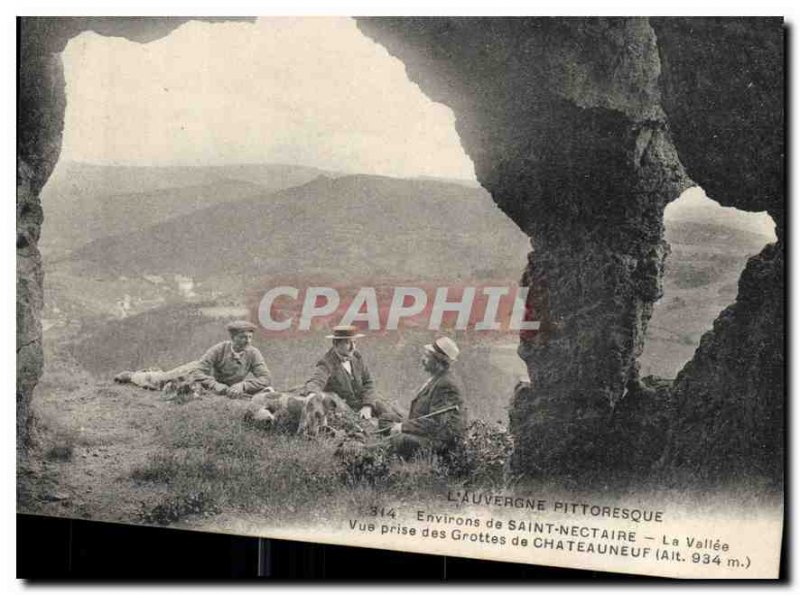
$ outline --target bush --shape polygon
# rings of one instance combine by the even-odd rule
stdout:
[[[70,444],[57,445],[50,448],[45,454],[45,458],[52,461],[59,461],[64,462],[69,461],[73,458],[74,446],[71,442]]]
[[[162,503],[150,508],[142,504],[139,514],[139,519],[146,524],[167,525],[178,521],[190,515],[200,515],[211,516],[220,512],[220,508],[209,494],[203,491],[179,495],[168,499]]]
[[[469,426],[464,441],[445,453],[437,454],[428,449],[420,449],[410,461],[403,461],[385,445],[367,446],[357,441],[345,441],[337,452],[342,464],[340,480],[350,486],[366,483],[375,486],[384,486],[399,494],[411,491],[438,490],[448,481],[457,480],[464,484],[480,486],[496,486],[504,484],[508,460],[513,448],[512,440],[506,428],[499,424],[491,424],[477,419]]]
[[[513,449],[513,443],[512,438],[507,429],[499,424],[491,424],[481,420],[475,420],[469,425],[464,441],[444,456],[442,462],[447,474],[455,478],[461,478],[465,483],[484,486],[494,486],[504,484],[508,461]]]
[[[339,476],[340,481],[346,485],[352,486],[364,483],[371,485],[384,483],[388,476],[392,462],[398,459],[385,445],[367,446],[357,441],[347,441],[338,447],[337,454],[341,464]]]
[[[55,462],[67,462],[72,460],[77,446],[80,441],[79,433],[54,414],[39,407],[34,403],[32,410],[32,425],[31,429],[32,441],[37,452],[47,460]]]
[[[443,458],[429,450],[424,449],[417,452],[413,458],[407,461],[399,460],[391,466],[387,479],[387,483],[390,487],[393,495],[398,496],[412,496],[416,502],[421,497],[446,493],[451,478]]]

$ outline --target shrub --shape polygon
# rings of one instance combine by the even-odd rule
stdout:
[[[72,443],[69,444],[57,445],[50,448],[45,454],[45,456],[48,460],[65,462],[71,460],[73,455],[74,447]]]
[[[385,482],[388,476],[392,462],[398,458],[391,452],[386,445],[377,445],[369,446],[357,441],[345,441],[336,452],[341,464],[339,476],[340,481],[346,485],[351,486],[363,483],[374,485]]]
[[[508,460],[513,449],[513,440],[506,427],[499,424],[491,424],[481,420],[475,420],[469,425],[464,441],[443,456],[442,463],[447,475],[461,479],[468,484],[489,486],[500,485],[504,483]]]
[[[403,461],[392,452],[386,444],[368,446],[356,440],[345,441],[336,452],[342,463],[340,481],[350,486],[366,483],[370,485],[391,488],[393,493],[399,494],[411,491],[440,490],[449,480],[457,480],[464,484],[480,486],[504,485],[507,463],[513,448],[513,444],[507,429],[499,424],[491,424],[477,419],[469,427],[464,441],[445,453],[436,454],[427,449],[420,449],[410,461]]]
[[[401,496],[411,495],[416,501],[421,496],[439,494],[446,492],[450,478],[449,472],[442,457],[427,449],[422,449],[416,453],[414,457],[407,461],[398,460],[391,466],[387,479],[387,484],[391,489],[392,495]]]
[[[220,509],[212,496],[203,491],[197,491],[168,498],[163,502],[151,508],[143,504],[138,515],[140,520],[147,524],[167,525],[178,521],[190,515],[204,515],[209,516],[220,513]]]

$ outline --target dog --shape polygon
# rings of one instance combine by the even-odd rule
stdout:
[[[200,382],[194,380],[193,379],[181,379],[167,381],[161,390],[165,400],[172,401],[181,404],[200,398],[203,394],[204,390]]]
[[[308,437],[316,437],[323,433],[336,433],[329,423],[329,416],[335,414],[340,415],[355,414],[349,406],[335,393],[317,393],[305,396],[289,393],[262,392],[252,396],[245,414],[245,419],[263,429],[274,429],[283,422],[287,431]]]

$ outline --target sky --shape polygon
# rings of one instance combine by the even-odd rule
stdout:
[[[723,207],[716,201],[708,197],[702,188],[695,186],[684,191],[679,198],[669,203],[665,208],[664,217],[666,221],[675,220],[687,220],[706,223],[716,223],[765,236],[766,240],[771,242],[777,240],[774,222],[767,212],[750,212],[742,211],[732,207]]]
[[[204,165],[269,162],[308,165],[339,171],[410,177],[422,175],[475,180],[473,164],[464,152],[454,126],[454,114],[447,106],[431,101],[406,77],[404,64],[359,31],[353,19],[347,17],[277,17],[257,19],[256,23],[186,23],[163,39],[144,44],[87,32],[71,40],[63,54],[67,94],[62,160],[133,165]],[[665,218],[722,217],[736,227],[774,237],[770,216],[723,209],[695,186],[667,207]]]
[[[448,107],[431,101],[406,77],[404,65],[359,31],[351,18],[279,17],[248,23],[187,23],[159,41],[141,44],[86,32],[70,41],[63,54],[67,94],[62,160],[133,165],[264,163],[294,163],[341,171],[412,177],[422,175],[474,180],[474,166],[464,152],[454,126],[454,115]]]

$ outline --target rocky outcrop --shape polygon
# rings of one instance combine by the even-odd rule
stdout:
[[[670,441],[662,463],[666,470],[679,479],[691,478],[703,482],[733,482],[764,487],[781,488],[784,466],[783,441],[785,385],[784,336],[784,254],[781,245],[771,243],[758,255],[750,259],[741,277],[736,302],[721,313],[712,330],[704,335],[696,353],[676,378],[672,396],[676,413],[672,426]]]
[[[665,469],[681,478],[697,478],[704,481],[743,481],[781,487],[783,466],[785,377],[784,343],[785,339],[784,186],[784,36],[780,19],[653,19],[662,59],[663,101],[679,151],[691,175],[711,197],[724,205],[752,211],[768,211],[775,222],[778,241],[750,260],[740,279],[736,302],[723,311],[675,382],[673,396],[676,408],[670,442],[662,461]]]
[[[17,182],[17,238],[16,242],[17,258],[17,432],[18,446],[26,444],[32,420],[29,414],[30,399],[43,368],[40,313],[43,303],[43,276],[41,259],[37,244],[43,217],[39,195],[55,165],[60,152],[65,105],[64,82],[60,56],[50,51],[33,52],[26,43],[20,53]],[[20,31],[24,40],[26,29],[24,20]]]
[[[686,469],[703,464],[699,442],[715,441],[720,462],[749,455],[748,469],[754,469],[777,444],[765,442],[767,434],[780,435],[782,390],[782,341],[765,340],[765,334],[783,335],[782,306],[766,298],[783,294],[781,244],[750,262],[735,306],[725,312],[671,392],[668,386],[648,387],[639,381],[637,362],[653,304],[660,296],[665,246],[662,222],[663,207],[689,185],[689,175],[719,202],[746,210],[768,210],[781,226],[783,217],[782,30],[776,19],[659,19],[557,19],[359,19],[359,27],[405,63],[409,77],[429,96],[452,107],[463,146],[474,162],[479,180],[497,203],[531,238],[532,250],[522,282],[530,287],[529,307],[544,326],[538,333],[522,333],[519,353],[527,363],[532,383],[515,391],[510,420],[515,439],[514,468],[524,474],[584,477],[590,470],[601,476],[611,472],[646,471],[672,436],[669,459]],[[646,456],[629,456],[635,445],[648,444]],[[700,409],[687,406],[692,396],[705,404]],[[723,394],[729,394],[738,404],[724,407]],[[765,278],[759,292],[749,278]],[[756,329],[748,318],[757,319],[765,325]],[[677,156],[688,164],[688,176]]]
[[[734,18],[664,18],[650,20],[657,35],[662,67],[660,82],[663,106],[668,116],[674,141],[690,175],[706,194],[723,205],[749,211],[768,211],[775,222],[779,239],[783,238],[785,201],[784,196],[785,141],[784,82],[784,32],[781,18],[738,19]]]
[[[31,424],[30,403],[34,388],[42,372],[41,321],[43,275],[40,254],[37,246],[43,217],[39,196],[59,157],[65,109],[65,86],[60,54],[70,39],[83,31],[91,30],[104,35],[121,36],[137,42],[151,41],[164,36],[189,19],[179,18],[104,18],[96,17],[74,18],[28,18],[18,20],[19,56],[17,178],[17,445],[24,448],[28,442]],[[211,18],[200,20],[223,21],[228,19]]]
[[[659,60],[654,33],[645,19],[501,19],[491,20],[451,19],[385,20],[361,20],[358,25],[406,63],[408,74],[430,97],[453,107],[462,143],[475,164],[478,177],[500,207],[531,237],[532,250],[522,284],[530,286],[529,306],[543,326],[540,332],[524,334],[518,351],[528,367],[532,386],[515,394],[510,421],[515,438],[514,469],[523,474],[582,474],[585,470],[610,463],[606,442],[613,407],[638,381],[637,363],[654,302],[661,296],[661,276],[667,247],[663,239],[663,207],[690,184],[675,153],[659,101]]]

